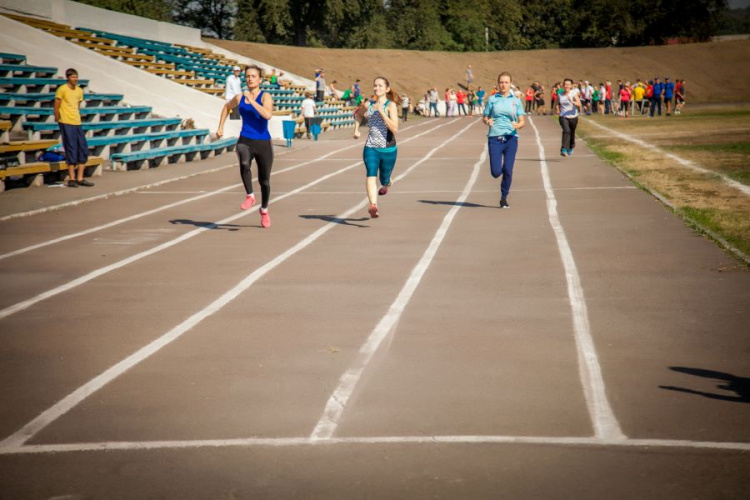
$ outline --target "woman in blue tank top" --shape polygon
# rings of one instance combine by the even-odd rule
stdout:
[[[354,139],[360,137],[359,124],[362,119],[368,119],[369,132],[363,152],[363,158],[366,169],[366,191],[370,205],[368,210],[371,217],[375,218],[379,217],[378,203],[378,194],[383,195],[387,194],[392,183],[391,176],[397,157],[396,136],[399,121],[397,111],[397,105],[401,103],[399,96],[391,90],[388,80],[383,77],[377,77],[374,81],[374,100],[364,104],[356,111]],[[380,191],[377,187],[378,176],[381,184]]]
[[[252,184],[251,163],[254,157],[258,168],[258,181],[260,185],[262,198],[260,210],[261,220],[261,226],[265,228],[270,227],[270,217],[268,211],[268,207],[270,196],[270,178],[273,162],[273,148],[270,134],[268,130],[268,122],[272,118],[273,106],[273,99],[270,94],[261,91],[260,86],[263,79],[262,69],[254,64],[245,68],[245,77],[248,90],[228,101],[222,109],[219,126],[216,134],[219,139],[223,136],[223,128],[227,117],[237,106],[243,123],[236,149],[239,161],[242,180],[247,194],[241,205],[241,210],[247,210],[256,202]]]

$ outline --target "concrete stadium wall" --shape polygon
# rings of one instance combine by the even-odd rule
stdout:
[[[146,38],[166,42],[202,46],[200,30],[116,12],[83,4],[68,0],[3,0],[0,4],[0,11],[35,17],[77,27],[84,27],[114,32],[120,34]]]
[[[130,66],[16,21],[0,16],[0,51],[26,55],[28,64],[57,67],[62,75],[67,67],[77,68],[81,79],[89,79],[92,92],[124,94],[126,103],[133,105],[147,105],[152,107],[155,114],[165,117],[193,118],[197,128],[208,128],[212,134],[217,130],[223,99],[181,85]],[[239,136],[240,122],[227,120],[225,127],[225,136]],[[282,138],[281,117],[275,117],[271,124],[272,137]]]

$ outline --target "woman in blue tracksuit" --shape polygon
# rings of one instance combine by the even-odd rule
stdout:
[[[488,134],[488,145],[491,173],[494,178],[502,176],[500,208],[509,208],[510,206],[507,200],[511,186],[513,170],[518,144],[518,131],[525,125],[524,108],[520,99],[515,96],[511,88],[512,78],[508,72],[502,72],[498,77],[498,92],[490,97],[484,111],[483,122],[490,127]]]

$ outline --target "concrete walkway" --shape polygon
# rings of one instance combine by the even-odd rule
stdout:
[[[0,272],[4,291],[0,304],[0,498],[24,498],[538,498],[740,498],[750,485],[750,414],[748,376],[750,274],[709,241],[694,233],[662,206],[580,145],[573,158],[559,158],[559,127],[552,119],[537,117],[523,130],[508,211],[498,209],[498,182],[488,175],[483,125],[472,118],[417,121],[399,133],[399,158],[393,190],[380,200],[380,219],[367,217],[360,141],[336,139],[307,143],[277,156],[272,181],[271,229],[261,229],[257,212],[240,213],[242,190],[236,170],[211,164],[212,172],[58,211],[0,221]],[[39,190],[38,206],[57,204],[58,189]]]

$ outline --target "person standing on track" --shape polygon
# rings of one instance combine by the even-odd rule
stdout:
[[[561,156],[566,157],[572,155],[575,144],[575,130],[577,126],[579,112],[582,106],[578,93],[572,91],[573,80],[567,77],[563,83],[563,92],[559,94],[555,108],[555,114],[559,115],[559,120],[562,130],[562,137]]]
[[[491,175],[495,178],[502,176],[500,207],[502,209],[511,207],[507,201],[512,181],[512,175],[518,144],[518,131],[525,125],[524,106],[520,99],[514,95],[511,89],[512,77],[508,72],[502,72],[498,77],[498,92],[491,96],[484,111],[483,121],[489,128],[488,141]]]
[[[369,127],[369,133],[363,151],[363,158],[366,169],[366,192],[370,204],[368,210],[371,218],[379,218],[378,201],[378,195],[386,195],[392,184],[391,175],[397,159],[396,133],[398,132],[398,113],[397,109],[400,99],[396,93],[391,90],[388,80],[383,77],[376,77],[373,84],[374,98],[367,106],[362,106],[358,111],[355,120],[354,139],[360,138],[359,125],[363,118],[367,120]],[[380,190],[377,189],[378,176],[381,184]]]
[[[218,129],[216,134],[219,139],[223,136],[223,128],[227,117],[234,108],[238,108],[242,119],[242,127],[236,148],[239,161],[242,180],[247,194],[240,208],[247,211],[256,201],[252,184],[251,163],[255,158],[258,170],[258,181],[261,187],[262,201],[260,210],[261,220],[261,226],[267,229],[271,225],[268,209],[270,194],[270,179],[273,162],[273,147],[268,127],[268,121],[272,118],[273,104],[273,99],[271,95],[261,90],[260,86],[263,79],[262,69],[256,65],[250,65],[245,68],[245,79],[249,90],[238,95],[224,105],[222,109]]]

